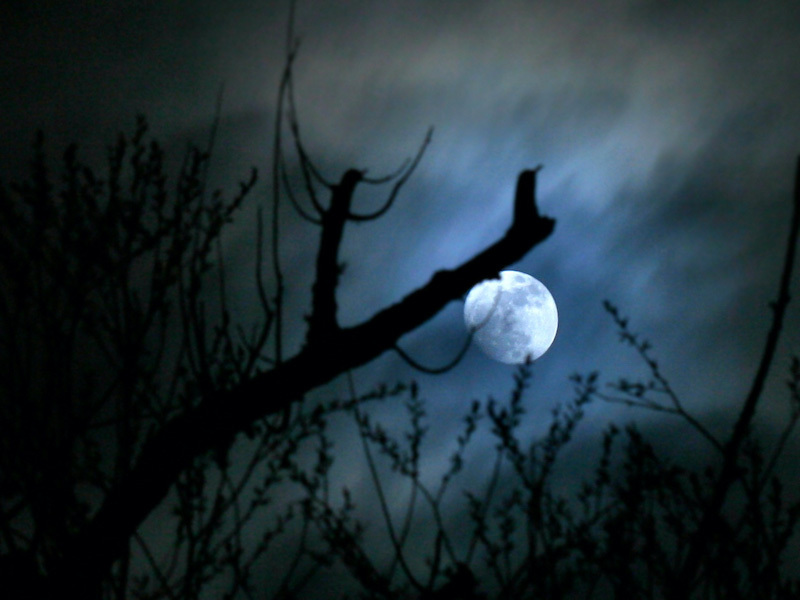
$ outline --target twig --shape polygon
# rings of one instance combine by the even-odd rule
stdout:
[[[680,572],[676,578],[672,597],[676,600],[687,598],[698,569],[702,562],[701,557],[705,552],[710,535],[720,517],[720,512],[731,487],[738,477],[740,448],[748,433],[771,366],[773,362],[787,307],[790,300],[790,287],[800,224],[800,158],[798,156],[795,173],[793,207],[791,222],[777,300],[772,304],[773,314],[772,325],[768,333],[760,363],[749,392],[738,418],[731,436],[725,446],[722,467],[704,515],[692,539],[689,550]]]

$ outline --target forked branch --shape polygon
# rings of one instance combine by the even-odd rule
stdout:
[[[348,328],[334,328],[324,344],[309,344],[295,356],[284,361],[276,361],[272,369],[257,375],[230,390],[211,393],[200,404],[166,423],[144,446],[135,465],[109,494],[89,524],[71,543],[53,578],[54,590],[76,592],[78,596],[85,595],[86,587],[103,576],[122,553],[139,525],[165,498],[171,486],[196,457],[216,447],[264,416],[281,412],[306,393],[351,370],[367,363],[395,347],[400,337],[427,322],[450,302],[463,296],[473,285],[487,278],[496,277],[501,269],[519,260],[552,233],[555,221],[539,216],[535,203],[536,170],[527,170],[520,175],[511,226],[500,239],[456,268],[435,273],[428,283],[359,325]],[[526,197],[520,192],[521,186],[531,194]]]

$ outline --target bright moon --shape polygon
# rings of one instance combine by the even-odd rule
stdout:
[[[479,347],[491,358],[507,364],[519,364],[540,358],[550,347],[555,337],[558,324],[558,315],[555,302],[549,290],[539,281],[530,275],[515,271],[502,271],[499,279],[488,279],[473,287],[467,296],[464,308],[465,323]]]

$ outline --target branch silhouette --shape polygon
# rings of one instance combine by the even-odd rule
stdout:
[[[166,423],[144,446],[135,465],[110,493],[88,525],[67,547],[54,589],[80,591],[103,576],[121,554],[138,526],[165,497],[175,480],[194,458],[226,442],[260,418],[283,411],[307,392],[350,370],[365,364],[395,347],[400,337],[427,322],[451,301],[459,298],[479,281],[496,276],[502,268],[519,260],[553,232],[555,221],[538,215],[535,194],[536,169],[520,173],[514,205],[514,221],[500,239],[456,268],[436,272],[426,284],[359,325],[347,328],[330,327],[330,303],[322,309],[329,312],[320,326],[327,336],[315,337],[297,354],[229,390],[210,392],[200,404]],[[335,290],[335,256],[341,236],[328,231],[333,241],[321,275],[328,278],[327,288],[320,293],[329,294]],[[359,179],[359,172],[349,170],[343,179],[345,193]],[[341,222],[335,220],[334,225],[323,223],[323,240],[326,227],[341,227]],[[519,193],[521,185],[531,195]]]
[[[790,297],[789,293],[800,228],[800,156],[796,163],[793,193],[793,208],[780,283],[777,298],[771,305],[773,312],[772,324],[768,333],[760,362],[749,391],[730,436],[723,449],[723,462],[702,520],[692,537],[690,547],[682,566],[682,573],[676,578],[671,597],[676,599],[689,597],[702,555],[705,551],[709,538],[718,527],[721,511],[731,488],[739,476],[740,465],[739,460],[743,445],[750,429],[768,375],[773,362]]]

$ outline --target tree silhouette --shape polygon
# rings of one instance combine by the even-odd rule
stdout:
[[[518,260],[551,233],[554,222],[537,214],[534,194],[535,170],[521,173],[512,222],[504,236],[457,268],[438,271],[425,285],[356,326],[344,328],[337,323],[335,296],[339,273],[338,251],[347,223],[378,218],[389,208],[421,157],[431,132],[410,164],[391,176],[374,181],[360,169],[348,169],[337,184],[326,183],[308,158],[300,140],[290,85],[295,48],[291,48],[280,86],[273,189],[273,294],[267,291],[261,270],[263,229],[258,234],[258,269],[253,286],[263,310],[262,322],[250,336],[236,330],[226,306],[224,272],[219,236],[256,182],[255,170],[231,201],[207,190],[209,161],[214,137],[206,150],[191,148],[174,183],[165,172],[163,151],[156,142],[147,143],[143,118],[130,140],[122,136],[108,152],[108,167],[104,179],[79,161],[74,145],[66,151],[58,190],[49,176],[42,135],[37,138],[30,182],[0,187],[2,212],[3,420],[10,434],[3,439],[3,543],[5,572],[19,575],[18,562],[39,575],[40,596],[72,594],[83,598],[99,594],[114,565],[125,565],[139,525],[176,488],[187,504],[202,502],[204,463],[211,457],[222,465],[235,436],[243,433],[262,438],[262,446],[277,454],[269,439],[285,437],[293,407],[308,392],[394,348],[399,337],[419,327],[476,283]],[[283,356],[283,275],[278,259],[278,201],[285,192],[299,208],[289,184],[280,130],[289,125],[315,214],[301,213],[321,226],[311,313],[304,347],[292,357]],[[371,215],[358,215],[352,208],[352,195],[358,185],[395,182],[384,208]],[[181,533],[195,546],[206,533],[191,529],[200,507],[185,508]],[[205,291],[216,274],[220,314],[212,318]],[[201,582],[184,579],[184,596],[195,597]],[[321,184],[330,197],[324,206],[313,185]],[[225,507],[213,506],[208,530]],[[186,564],[186,571],[202,578],[202,569]],[[127,586],[127,572],[118,576],[117,586]]]
[[[800,503],[788,504],[774,469],[800,416],[800,366],[795,356],[788,381],[792,415],[771,451],[755,438],[751,427],[783,326],[800,223],[800,161],[784,268],[761,363],[730,436],[720,440],[687,409],[664,377],[650,347],[611,303],[605,304],[623,340],[643,359],[649,377],[601,384],[599,374],[574,375],[575,399],[557,407],[546,435],[528,443],[519,434],[531,365],[520,366],[507,401],[473,402],[446,469],[434,488],[422,476],[427,425],[424,399],[414,381],[357,393],[350,372],[391,350],[410,360],[396,344],[401,336],[425,324],[446,305],[523,256],[552,233],[555,221],[538,214],[535,196],[537,168],[519,174],[509,228],[500,239],[454,269],[438,271],[426,284],[356,325],[343,328],[338,322],[339,249],[350,223],[380,219],[395,203],[431,141],[430,130],[413,157],[387,177],[370,178],[362,168],[347,169],[335,183],[326,179],[305,151],[294,101],[292,68],[298,50],[290,28],[286,63],[279,86],[268,233],[263,212],[258,210],[253,291],[262,314],[249,331],[233,319],[228,303],[225,264],[220,237],[256,184],[255,170],[230,199],[208,187],[217,120],[206,148],[190,148],[174,181],[167,175],[162,147],[149,139],[143,117],[132,134],[110,147],[104,176],[79,161],[75,145],[65,151],[57,185],[48,169],[43,136],[37,135],[30,177],[24,183],[0,183],[0,420],[0,572],[7,597],[156,598],[245,597],[299,598],[319,575],[329,571],[341,587],[327,595],[372,598],[790,598],[800,593],[798,577],[781,567],[800,516]],[[610,427],[604,435],[599,462],[580,489],[566,493],[553,482],[558,458],[580,423],[586,403],[597,401],[620,403],[673,416],[704,439],[717,454],[704,471],[661,457],[636,426]],[[333,442],[328,425],[333,418],[351,419],[358,433],[385,527],[387,555],[373,556],[359,504],[347,489],[335,494]],[[310,308],[305,324],[287,323],[284,309],[285,274],[280,260],[281,202],[288,200],[301,218],[320,227]],[[483,488],[457,487],[471,442],[482,427],[496,439],[494,465]],[[404,402],[409,428],[395,435],[369,409],[383,401]],[[352,205],[355,190],[364,185],[390,186],[380,209],[363,215]],[[311,404],[305,396],[341,375],[348,379],[350,395]],[[412,495],[399,510],[386,498],[385,477],[409,481]],[[284,329],[305,327],[305,343],[295,355],[285,355]],[[146,534],[141,525],[156,511],[169,530]],[[267,584],[259,574],[266,561],[275,570]]]

